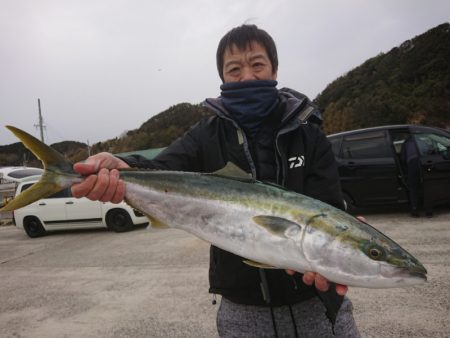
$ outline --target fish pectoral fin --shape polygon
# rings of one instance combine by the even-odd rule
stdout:
[[[250,260],[243,260],[243,264],[244,263],[250,266],[258,268],[271,269],[277,269],[279,268],[262,263],[257,262]]]
[[[243,181],[253,182],[254,181],[250,174],[239,168],[238,166],[231,162],[227,162],[227,164],[221,169],[212,173],[212,175],[220,176],[222,177],[231,178]]]
[[[285,232],[289,228],[293,226],[297,227],[299,230],[302,228],[300,224],[294,222],[281,217],[266,215],[259,215],[253,217],[253,221],[259,225],[263,227],[268,231],[275,235],[282,237],[287,237]]]

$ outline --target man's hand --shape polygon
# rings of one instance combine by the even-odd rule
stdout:
[[[314,272],[305,272],[302,279],[305,284],[307,285],[311,285],[315,284],[315,287],[320,291],[324,292],[328,291],[330,284],[330,283],[326,278],[319,274]],[[348,289],[347,285],[336,284],[336,293],[344,297],[348,290]],[[295,271],[287,269],[286,272],[290,275],[294,275]]]
[[[130,167],[123,161],[109,153],[104,152],[89,157],[86,161],[75,163],[73,167],[75,171],[87,177],[80,183],[74,184],[71,189],[73,196],[78,198],[82,197],[86,197],[92,200],[98,200],[104,202],[120,203],[123,199],[125,194],[125,184],[119,177],[118,169]]]
[[[330,285],[329,281],[326,278],[319,274],[314,272],[305,272],[303,275],[303,282],[307,285],[311,285],[315,284],[315,287],[320,291],[324,292],[328,290]],[[346,285],[336,284],[336,293],[341,296],[345,296],[348,290],[348,288]]]

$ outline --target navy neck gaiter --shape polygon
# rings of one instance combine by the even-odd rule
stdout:
[[[235,82],[225,83],[221,85],[221,97],[223,104],[228,111],[241,128],[242,128],[252,137],[256,134],[267,116],[272,112],[277,105],[278,101],[278,91],[276,87],[278,81],[270,80],[253,80],[251,81]]]

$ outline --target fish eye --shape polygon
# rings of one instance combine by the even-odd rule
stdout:
[[[369,248],[368,253],[369,257],[375,260],[380,260],[384,255],[383,256],[383,251],[380,247],[376,246],[373,246]]]

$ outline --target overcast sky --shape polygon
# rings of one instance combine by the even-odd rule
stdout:
[[[337,77],[358,66],[367,59],[392,48],[442,23],[450,21],[450,0],[440,0],[196,0],[138,1],[134,0],[0,0],[0,146],[18,141],[3,125],[12,125],[23,129],[37,136],[38,110],[37,99],[40,98],[45,126],[45,142],[51,143],[67,140],[95,143],[121,135],[124,131],[137,128],[150,117],[180,102],[200,103],[207,97],[218,97],[220,83],[215,64],[215,54],[218,41],[229,29],[244,23],[253,23],[269,32],[277,44],[280,62],[278,76],[279,88],[288,86],[306,94],[312,99]]]

